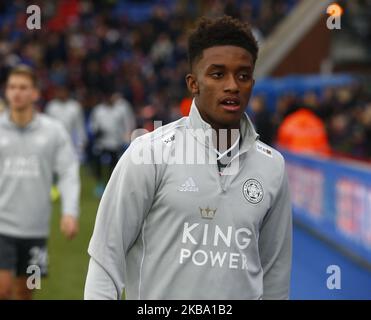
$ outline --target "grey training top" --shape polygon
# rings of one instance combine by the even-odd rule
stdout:
[[[91,257],[85,290],[85,299],[119,299],[125,286],[127,299],[288,299],[291,264],[292,222],[291,205],[283,158],[279,152],[260,142],[246,114],[241,121],[241,143],[235,154],[231,156],[228,166],[220,175],[217,164],[217,155],[212,144],[204,136],[211,126],[203,121],[194,102],[190,115],[136,139],[121,158],[110,179],[99,206],[94,232],[88,250]],[[171,159],[174,154],[182,155],[188,162],[182,164]],[[196,158],[202,159],[201,154],[206,152],[205,163],[190,164]]]
[[[47,105],[45,111],[49,116],[62,122],[72,139],[78,150],[84,146],[87,140],[84,124],[84,118],[81,105],[77,101],[73,99],[69,99],[65,101],[58,99],[52,99]]]
[[[134,129],[135,124],[130,120],[133,118],[128,106],[122,99],[110,106],[104,103],[97,105],[92,112],[90,124],[94,133],[100,133],[96,138],[95,146],[99,149],[120,150],[127,141],[131,131]]]
[[[71,139],[66,130],[60,122],[45,115],[35,113],[32,121],[24,128],[19,127],[10,120],[9,113],[0,114],[0,234],[23,238],[30,237],[46,237],[49,233],[49,220],[51,211],[50,192],[54,173],[58,174],[58,185],[62,198],[62,208],[63,214],[69,214],[77,217],[79,213],[79,201],[80,185],[78,160],[73,150]]]

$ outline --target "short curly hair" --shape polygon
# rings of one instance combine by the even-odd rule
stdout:
[[[252,55],[254,64],[255,64],[258,54],[258,45],[256,40],[252,33],[250,25],[243,23],[238,20],[226,15],[216,19],[212,19],[204,17],[201,17],[198,21],[195,28],[190,32],[188,40],[188,58],[191,69],[194,61],[202,56],[203,50],[214,46],[231,45],[240,47],[245,49]]]

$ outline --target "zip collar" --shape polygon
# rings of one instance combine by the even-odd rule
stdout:
[[[23,131],[28,130],[33,130],[37,128],[40,122],[40,116],[37,111],[34,110],[32,119],[25,127],[21,127],[16,124],[11,120],[9,111],[5,111],[1,117],[0,118],[0,124],[4,124],[6,127]]]
[[[210,124],[203,120],[195,103],[195,99],[193,99],[189,115],[187,121],[187,126],[189,129],[193,129],[192,133],[197,139],[201,143],[207,147],[215,147],[210,145],[211,142],[212,144],[212,140],[206,137],[209,137],[208,133],[212,132],[212,128]],[[240,150],[239,154],[246,152],[249,150],[256,140],[258,140],[259,136],[256,132],[252,123],[249,117],[244,113],[241,119],[240,124],[240,139],[243,141],[240,145]]]

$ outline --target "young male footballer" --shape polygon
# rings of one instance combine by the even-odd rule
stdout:
[[[78,101],[69,96],[68,86],[60,84],[56,87],[55,98],[48,102],[45,109],[46,114],[53,118],[58,120],[63,123],[73,142],[74,147],[78,155],[82,157],[87,140],[84,124],[84,116],[83,112],[82,107]]]
[[[47,239],[49,231],[49,220],[51,211],[50,200],[50,190],[54,172],[59,178],[58,186],[61,192],[63,213],[60,224],[61,230],[67,238],[73,238],[78,230],[78,215],[80,184],[78,168],[78,160],[73,150],[72,142],[62,123],[47,116],[37,113],[34,109],[34,104],[38,98],[37,80],[32,69],[23,65],[13,68],[8,77],[5,92],[9,108],[0,117],[0,299],[32,299],[32,287],[26,284],[29,274],[35,274],[45,275],[47,271]],[[38,273],[35,268],[39,268]]]
[[[127,299],[287,299],[289,294],[292,230],[291,207],[284,160],[280,153],[259,141],[259,137],[245,112],[254,83],[253,73],[258,51],[257,44],[248,26],[227,16],[213,20],[202,18],[189,38],[189,59],[191,71],[186,77],[187,85],[194,97],[190,115],[136,139],[122,157],[113,173],[100,203],[94,231],[88,251],[91,256],[85,289],[85,299],[120,299],[124,287]]]

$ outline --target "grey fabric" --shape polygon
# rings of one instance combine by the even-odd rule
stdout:
[[[47,237],[49,233],[49,220],[51,211],[50,192],[54,172],[58,177],[58,187],[61,193],[62,207],[62,213],[72,215],[77,217],[79,213],[79,199],[80,187],[78,159],[73,149],[71,140],[66,130],[60,122],[45,115],[35,113],[33,120],[24,128],[17,127],[9,118],[9,114],[6,112],[0,116],[0,233],[17,237]]]

